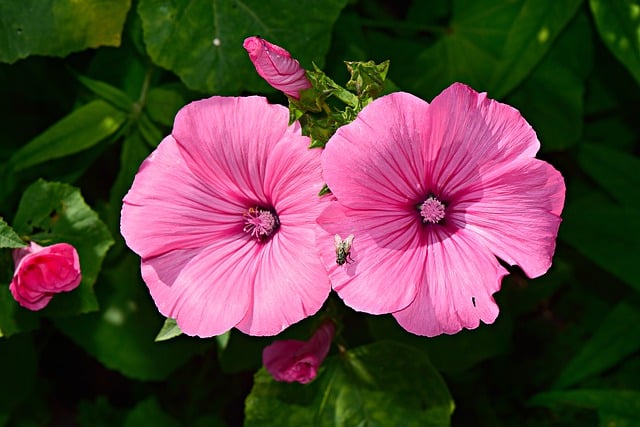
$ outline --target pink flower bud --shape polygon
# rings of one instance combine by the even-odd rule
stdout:
[[[257,36],[249,37],[244,40],[243,46],[247,51],[259,75],[263,78],[273,87],[298,100],[300,91],[311,88],[311,84],[307,79],[305,75],[305,71],[296,59],[292,58],[288,51]]]
[[[304,384],[311,382],[317,375],[318,369],[328,354],[335,331],[335,326],[330,322],[325,322],[315,333],[309,341],[289,340],[276,341],[263,350],[263,363],[268,372],[273,376],[276,381],[289,382],[298,382]]]
[[[56,293],[71,291],[79,285],[81,280],[81,273],[78,253],[74,247],[66,243],[58,243],[44,248],[32,241],[29,247],[16,249],[12,252],[15,264],[15,270],[13,278],[10,284],[10,290],[15,300],[22,306],[35,312],[45,307]]]

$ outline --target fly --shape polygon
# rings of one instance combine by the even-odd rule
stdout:
[[[336,262],[339,266],[353,261],[351,257],[350,252],[354,237],[353,233],[343,240],[337,233],[334,238],[336,251]]]

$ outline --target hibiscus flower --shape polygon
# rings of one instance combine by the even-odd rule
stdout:
[[[493,297],[507,272],[497,258],[510,265],[519,265],[529,278],[540,276],[550,268],[565,195],[564,179],[551,165],[534,157],[540,145],[533,129],[514,108],[490,99],[462,84],[453,84],[429,103],[407,93],[398,92],[377,99],[362,110],[353,122],[339,129],[327,144],[322,157],[323,176],[336,199],[318,219],[323,230],[318,234],[318,243],[334,289],[349,307],[372,314],[392,313],[401,326],[414,334],[430,336],[478,327],[480,321],[491,324],[499,314]],[[348,259],[336,264],[336,234],[342,239],[350,235]]]
[[[302,135],[298,123],[288,126],[288,109],[279,105],[270,105],[264,97],[214,97],[189,104],[177,114],[172,132],[143,163],[122,206],[121,231],[129,247],[142,257],[142,275],[159,310],[163,315],[175,319],[185,334],[207,337],[220,334],[234,327],[250,335],[275,335],[290,325],[317,312],[330,292],[330,284],[313,243],[317,217],[325,204],[317,195],[323,184],[320,169],[320,151],[307,149],[310,140]]]

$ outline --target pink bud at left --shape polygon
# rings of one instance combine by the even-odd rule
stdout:
[[[273,87],[283,92],[292,98],[299,99],[300,91],[311,88],[311,85],[305,75],[305,71],[296,59],[292,58],[288,51],[257,36],[253,36],[245,39],[243,45],[246,50],[258,73],[265,80]]]
[[[14,275],[10,285],[10,290],[15,300],[22,306],[33,311],[40,310],[46,306],[56,293],[72,291],[80,284],[81,278],[80,266],[78,253],[72,245],[65,243],[60,243],[45,247],[41,246],[32,241],[29,247],[16,249],[13,252],[15,267]]]
[[[287,382],[298,382],[304,384],[311,382],[317,375],[318,369],[328,354],[335,331],[335,325],[330,322],[325,322],[314,334],[309,341],[289,340],[276,341],[263,350],[263,364],[276,381]]]

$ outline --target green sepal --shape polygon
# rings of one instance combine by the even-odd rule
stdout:
[[[388,60],[376,65],[374,61],[344,61],[351,75],[350,80],[346,83],[346,88],[356,93],[362,107],[366,106],[370,102],[384,92],[384,83],[388,72],[390,61]]]
[[[155,342],[164,341],[174,338],[183,334],[177,323],[175,319],[170,318],[166,318],[164,323],[161,329],[157,335],[154,340]]]

